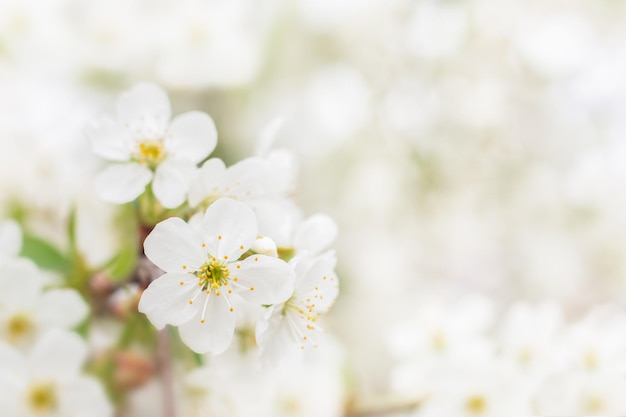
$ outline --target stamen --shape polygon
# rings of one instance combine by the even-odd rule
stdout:
[[[202,291],[202,289],[198,289],[200,290],[197,290],[193,297],[189,300],[189,304],[193,304],[193,303],[197,297]]]
[[[307,340],[307,336],[301,331],[298,325],[290,314],[285,314],[286,318],[290,321],[292,325],[287,327],[289,327],[292,331],[293,336],[294,335],[296,340]]]
[[[231,303],[228,297],[226,296],[224,296],[224,300],[225,299],[227,304],[229,307],[229,311],[232,312],[234,311],[234,308],[233,308]]]
[[[208,293],[204,304],[201,316],[201,318],[200,322],[203,323],[205,322],[205,316],[208,303],[210,297],[210,293]]]

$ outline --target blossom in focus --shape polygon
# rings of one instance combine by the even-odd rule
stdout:
[[[142,194],[148,184],[152,183],[152,191],[163,207],[172,208],[177,207],[185,201],[189,183],[196,170],[196,165],[212,152],[217,142],[217,132],[213,120],[205,113],[194,111],[181,114],[170,120],[171,112],[169,100],[165,91],[153,84],[138,84],[122,95],[118,102],[116,119],[105,118],[87,128],[87,135],[91,141],[94,152],[100,156],[114,162],[100,173],[95,180],[96,190],[103,199],[115,203],[124,203],[132,201]]]
[[[55,289],[43,291],[45,275],[28,259],[18,258],[13,260],[4,262],[0,267],[0,340],[19,347],[31,345],[38,335],[50,329],[59,328],[68,330],[78,325],[88,316],[88,306],[76,291],[71,289]]]
[[[287,231],[289,234],[299,213],[293,201],[287,197],[294,181],[294,171],[292,157],[288,151],[272,151],[268,156],[246,158],[227,168],[223,161],[217,158],[212,158],[205,162],[193,178],[190,185],[188,201],[191,207],[202,210],[219,198],[231,198],[243,202],[255,211],[259,227],[259,235],[270,236],[279,238],[281,246],[285,246],[285,241],[282,237]]]
[[[168,324],[178,327],[182,341],[197,353],[222,353],[231,343],[235,327],[238,303],[249,303],[257,305],[269,305],[285,301],[292,294],[294,275],[288,264],[277,258],[259,254],[242,257],[255,242],[257,235],[257,224],[254,212],[244,204],[231,199],[220,199],[211,205],[206,211],[201,228],[198,229],[179,218],[170,218],[158,224],[146,239],[144,245],[145,254],[152,262],[166,273],[152,282],[143,294],[139,304],[139,311],[145,313],[153,324],[160,329]]]
[[[59,330],[45,333],[27,356],[8,345],[0,343],[0,367],[3,371],[0,375],[0,409],[3,415],[15,417],[65,416],[82,417],[109,417],[113,415],[113,411],[99,382],[95,379],[82,374],[81,369],[87,356],[87,347],[82,339],[76,334]]]
[[[310,258],[304,256],[292,261],[296,277],[293,295],[283,303],[270,307],[264,316],[264,320],[260,321],[256,331],[257,339],[261,349],[260,354],[266,358],[269,363],[277,363],[278,359],[288,355],[296,348],[304,349],[305,345],[312,345],[317,347],[317,331],[321,330],[317,322],[320,316],[331,308],[339,292],[339,282],[334,271],[336,260],[334,252],[328,252],[318,257]]]
[[[189,192],[189,203],[193,208],[205,202],[211,202],[219,198],[224,197],[235,199],[246,202],[252,202],[258,199],[276,197],[280,196],[283,192],[281,184],[288,173],[275,165],[268,159],[257,157],[249,157],[227,168],[222,160],[216,158],[212,158],[205,162],[192,180]]]

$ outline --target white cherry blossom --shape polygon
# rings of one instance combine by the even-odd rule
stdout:
[[[54,330],[45,334],[27,355],[8,345],[0,343],[0,410],[3,415],[14,417],[58,417],[62,416],[85,417],[112,417],[113,410],[100,383],[94,378],[82,374],[81,369],[87,357],[87,347],[82,339],[74,333],[60,330]]]
[[[441,370],[437,376],[441,380],[436,382],[432,380],[430,384],[434,387],[433,391],[412,416],[416,417],[433,417],[448,416],[471,417],[511,417],[519,415],[531,415],[531,410],[529,394],[524,388],[523,381],[515,371],[495,360],[481,361],[450,363],[448,367]]]
[[[103,199],[114,203],[124,203],[132,201],[144,192],[147,185],[151,183],[154,194],[161,204],[167,208],[177,207],[185,201],[189,183],[196,170],[197,164],[212,152],[217,142],[217,133],[215,125],[210,116],[204,113],[195,111],[181,114],[170,120],[171,112],[169,100],[166,93],[156,85],[148,84],[138,84],[122,95],[117,104],[117,115],[115,120],[106,118],[87,128],[87,134],[91,141],[94,153],[116,163],[104,169],[96,178],[95,185],[98,192]]]
[[[271,236],[278,248],[293,250],[296,254],[306,252],[311,256],[318,255],[329,249],[337,237],[338,229],[336,222],[329,215],[317,213],[303,219],[301,213],[297,208],[284,205],[274,201],[265,200],[254,205],[255,212],[259,220],[259,234],[266,236]]]
[[[58,328],[63,329],[70,329],[79,324],[88,316],[88,306],[76,291],[71,289],[54,289],[43,292],[45,278],[42,272],[29,260],[21,258],[3,263],[0,267],[0,339],[10,344],[20,347],[30,346],[39,335],[50,329]]]
[[[603,372],[595,374],[584,373],[577,371],[570,371],[556,374],[546,379],[536,394],[536,408],[537,415],[561,415],[584,416],[611,416],[624,415],[626,411],[626,397],[622,394],[626,388],[626,380],[623,374],[612,372]]]
[[[189,192],[189,203],[193,208],[204,202],[209,204],[219,198],[224,197],[236,199],[241,201],[250,202],[260,198],[279,196],[281,190],[275,185],[279,183],[278,178],[282,177],[283,173],[264,158],[256,157],[249,157],[227,168],[223,161],[217,158],[212,158],[205,162],[197,172],[191,184]]]
[[[278,359],[289,355],[299,348],[304,349],[305,345],[317,346],[317,334],[320,328],[317,322],[320,316],[331,308],[339,292],[339,282],[334,270],[336,262],[334,252],[328,252],[321,256],[313,258],[302,256],[291,261],[296,277],[293,295],[283,303],[269,307],[264,316],[264,320],[260,321],[256,331],[257,341],[261,348],[260,353],[270,363],[277,363]]]
[[[143,294],[138,309],[146,315],[159,330],[167,324],[178,326],[181,339],[195,352],[219,354],[228,347],[233,337],[237,313],[237,304],[246,302],[258,305],[276,304],[284,301],[292,294],[294,275],[288,264],[277,258],[259,254],[242,258],[257,238],[257,222],[253,211],[243,203],[230,199],[219,199],[206,210],[202,226],[198,229],[179,218],[170,218],[158,224],[146,239],[144,245],[145,254],[152,262],[166,273],[152,282]]]

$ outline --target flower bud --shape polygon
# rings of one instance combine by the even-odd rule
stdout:
[[[253,245],[251,246],[251,250],[257,253],[265,255],[274,257],[278,257],[278,253],[277,248],[275,242],[271,238],[267,237],[260,237],[262,238],[257,238]]]

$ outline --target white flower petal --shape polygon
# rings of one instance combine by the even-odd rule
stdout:
[[[108,118],[106,118],[96,123],[92,123],[86,126],[85,131],[86,136],[90,140],[94,153],[109,160],[118,161],[129,161],[131,152],[130,147],[130,139],[128,130],[122,128],[114,121]]]
[[[237,285],[233,287],[238,291],[239,295],[247,301],[258,304],[273,304],[285,301],[292,295],[295,276],[290,266],[281,259],[271,257],[263,255],[253,255],[238,263],[241,268],[231,268],[231,276],[238,278]]]
[[[236,315],[235,311],[230,311],[230,307],[224,294],[216,297],[215,292],[211,292],[206,303],[206,310],[204,316],[204,323],[201,322],[203,307],[194,318],[186,324],[179,327],[179,333],[182,340],[189,348],[198,353],[211,353],[215,355],[221,353],[227,349],[231,342],[234,334]],[[199,298],[203,305],[206,300],[206,294],[203,298]]]
[[[117,104],[117,114],[119,123],[132,123],[136,122],[144,117],[148,117],[158,119],[160,125],[165,126],[169,120],[171,115],[170,103],[166,92],[161,88],[154,84],[142,83],[136,85],[122,95]]]
[[[215,240],[214,247],[209,249],[209,253],[221,259],[226,256],[232,260],[238,259],[254,242],[257,236],[257,223],[256,218],[252,210],[246,204],[230,199],[220,199],[215,202],[207,209],[204,220],[203,229],[204,234],[210,238]]]
[[[4,387],[6,385],[11,385],[15,384],[14,379],[19,378],[19,379],[27,377],[27,363],[24,357],[18,350],[3,342],[0,342],[0,371],[0,387]]]
[[[167,272],[193,272],[200,268],[207,258],[202,246],[202,238],[198,231],[185,222],[181,218],[172,217],[157,224],[150,234],[147,236],[144,242],[144,251],[149,260],[161,269]]]
[[[18,258],[4,262],[0,267],[0,308],[9,310],[22,309],[31,309],[39,298],[41,293],[44,281],[41,271],[36,267],[32,261],[24,258]]]
[[[294,245],[299,251],[306,250],[313,254],[317,254],[328,248],[332,242],[336,239],[338,232],[337,226],[334,220],[329,216],[321,214],[317,214],[308,218],[300,224],[296,231],[294,239]]]
[[[242,160],[229,167],[223,178],[221,186],[223,196],[243,200],[247,200],[267,196],[272,186],[272,177],[270,174],[273,169],[266,160],[256,157],[251,157]]]
[[[95,179],[94,184],[96,191],[101,198],[106,201],[119,204],[133,201],[144,192],[146,186],[151,180],[153,176],[152,172],[146,167],[135,163],[130,163],[126,164],[117,164],[109,166],[99,173]]]
[[[195,163],[186,160],[178,159],[168,159],[159,166],[156,170],[153,185],[153,190],[156,197],[164,208],[174,208],[179,206],[185,201],[190,182],[197,169]]]
[[[199,233],[201,233],[203,224],[204,217],[204,213],[200,212],[196,212],[188,221],[188,225],[192,227],[194,229]]]
[[[286,199],[266,198],[256,200],[251,204],[257,217],[258,225],[258,233],[263,236],[269,236],[274,240],[278,247],[292,247],[294,231],[300,220],[301,215],[298,208],[291,202]]]
[[[23,409],[23,405],[22,405],[19,397],[14,394],[19,390],[9,388],[8,390],[4,387],[2,387],[2,391],[0,391],[0,410],[2,410],[5,415],[10,416],[14,416],[19,415],[21,409]]]
[[[67,289],[60,289],[56,290],[51,290],[43,294],[39,302],[39,305],[37,310],[38,320],[44,327],[55,327],[69,329],[81,323],[87,317],[89,310],[87,304],[75,290]]]
[[[259,355],[263,364],[269,367],[275,366],[285,361],[289,360],[299,352],[303,341],[297,338],[287,319],[288,312],[283,313],[284,304],[279,304],[268,308],[268,310],[257,324],[256,331],[256,339],[259,346]]]
[[[218,158],[211,158],[205,162],[202,166],[196,173],[190,184],[189,195],[188,197],[190,206],[195,207],[200,204],[203,200],[217,191],[220,183],[219,181],[223,176],[226,170],[224,162]]]
[[[185,158],[197,163],[201,161],[205,158],[215,149],[217,142],[217,131],[213,120],[207,113],[193,111],[176,116],[171,122],[169,130],[173,137],[167,149],[177,158]]]
[[[30,361],[31,371],[34,377],[44,379],[50,379],[54,381],[58,381],[69,380],[78,375],[87,357],[87,347],[85,343],[77,334],[67,331],[56,329],[50,331],[42,336],[32,350],[30,356]]]
[[[64,385],[62,390],[59,394],[60,407],[63,411],[65,415],[70,415],[73,417],[113,417],[113,409],[107,398],[105,391],[99,381],[90,377],[81,376]]]
[[[298,168],[296,158],[293,153],[285,149],[275,149],[265,159],[272,168],[272,170],[269,175],[271,176],[272,186],[270,192],[276,194],[283,194],[289,192],[294,186],[296,176]]]
[[[280,131],[285,123],[285,118],[282,114],[273,119],[262,128],[256,145],[256,155],[260,156],[264,156],[268,154],[273,146]]]
[[[339,293],[339,282],[334,271],[336,260],[334,252],[330,252],[310,260],[301,260],[296,266],[296,292],[304,305],[309,305],[314,304],[312,311],[321,313],[328,311],[333,304]],[[305,268],[300,268],[301,264],[306,264]],[[312,300],[312,302],[305,302],[306,298]]]
[[[138,310],[147,315],[148,318],[156,328],[161,329],[167,324],[178,326],[187,322],[195,315],[199,307],[196,302],[190,303],[194,296],[201,291],[197,283],[198,281],[196,277],[190,274],[178,273],[167,273],[153,281],[143,293],[139,303]]]
[[[0,258],[12,258],[17,256],[21,250],[23,237],[22,235],[22,231],[18,223],[12,220],[7,220],[0,223]]]

